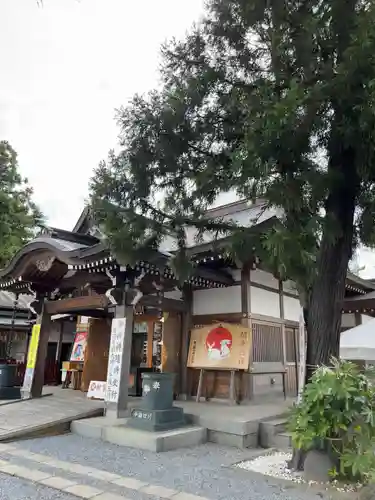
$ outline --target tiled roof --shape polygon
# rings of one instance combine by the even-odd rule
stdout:
[[[282,217],[282,212],[275,208],[269,208],[263,203],[252,206],[245,202],[241,202],[228,206],[224,206],[209,211],[210,217],[219,217],[225,222],[233,222],[239,226],[250,227],[255,226],[275,217]],[[209,232],[203,234],[202,238],[198,242],[198,231],[193,227],[186,227],[186,234],[187,247],[190,248],[203,243],[209,243],[214,240],[213,234]],[[162,242],[159,249],[160,251],[172,252],[177,250],[177,240],[172,236],[167,236]],[[218,239],[225,238],[223,233]]]

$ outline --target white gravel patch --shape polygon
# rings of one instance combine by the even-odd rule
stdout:
[[[265,475],[283,479],[299,483],[304,483],[303,472],[292,472],[287,466],[292,457],[292,453],[276,452],[260,456],[252,460],[244,461],[236,464],[236,467],[240,468]]]
[[[312,481],[307,482],[304,478],[303,472],[299,472],[291,471],[288,467],[288,463],[292,457],[292,453],[279,452],[275,452],[260,456],[254,459],[240,462],[235,465],[236,467],[250,471],[300,484],[318,485],[319,483]],[[333,480],[330,484],[320,483],[321,486],[325,486],[327,491],[331,486],[340,492],[352,492],[357,491],[363,486],[360,484],[343,484]]]

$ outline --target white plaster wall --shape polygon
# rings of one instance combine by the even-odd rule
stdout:
[[[349,328],[357,326],[356,325],[355,318],[355,314],[353,313],[344,313],[346,314],[342,314],[341,326],[345,328]]]
[[[201,315],[221,313],[237,313],[241,312],[241,288],[238,284],[232,287],[203,290],[198,290],[193,292],[193,315]]]
[[[175,290],[171,291],[168,291],[164,293],[165,298],[169,298],[177,300],[181,300],[182,298],[182,292],[179,290]]]
[[[256,270],[252,270],[250,273],[250,278],[252,282],[262,284],[269,287],[273,288],[278,291],[279,284],[278,280],[274,278],[272,274],[262,270],[258,269]]]
[[[239,282],[240,280],[241,282],[241,270],[239,269],[226,269],[225,271],[229,273],[235,281]]]
[[[25,361],[27,345],[27,336],[22,340],[18,340],[20,341],[13,342],[10,354],[11,357],[17,361],[21,362]]]
[[[279,295],[276,291],[273,292],[252,286],[251,289],[251,314],[259,314],[273,317],[280,318],[280,312]]]
[[[300,317],[301,311],[300,303],[298,298],[294,298],[287,296],[284,295],[284,317],[286,320],[295,321],[299,321]]]
[[[298,294],[295,283],[293,281],[289,280],[288,280],[284,282],[283,283],[283,290],[289,294],[298,295]]]
[[[369,315],[362,314],[361,317],[362,324],[366,323],[374,319],[372,316],[367,316]]]

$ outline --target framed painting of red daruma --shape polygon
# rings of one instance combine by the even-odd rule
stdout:
[[[188,362],[188,367],[192,368],[238,370],[247,370],[249,366],[250,351],[252,342],[251,330],[241,325],[225,323],[218,323],[213,325],[203,327],[192,330],[190,340]]]

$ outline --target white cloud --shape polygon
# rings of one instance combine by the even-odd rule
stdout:
[[[93,169],[116,143],[117,133],[113,109],[127,102],[135,92],[144,92],[157,85],[160,44],[173,36],[180,37],[203,12],[203,0],[44,0],[44,8],[38,8],[35,0],[0,0],[0,12],[2,27],[0,34],[0,53],[2,64],[2,76],[0,80],[0,139],[9,140],[18,152],[21,170],[29,179],[35,190],[35,198],[48,218],[51,225],[71,229],[82,210],[87,192],[87,184]]]
[[[358,261],[361,268],[358,274],[365,279],[375,279],[375,252],[369,248],[361,247],[358,251]]]

